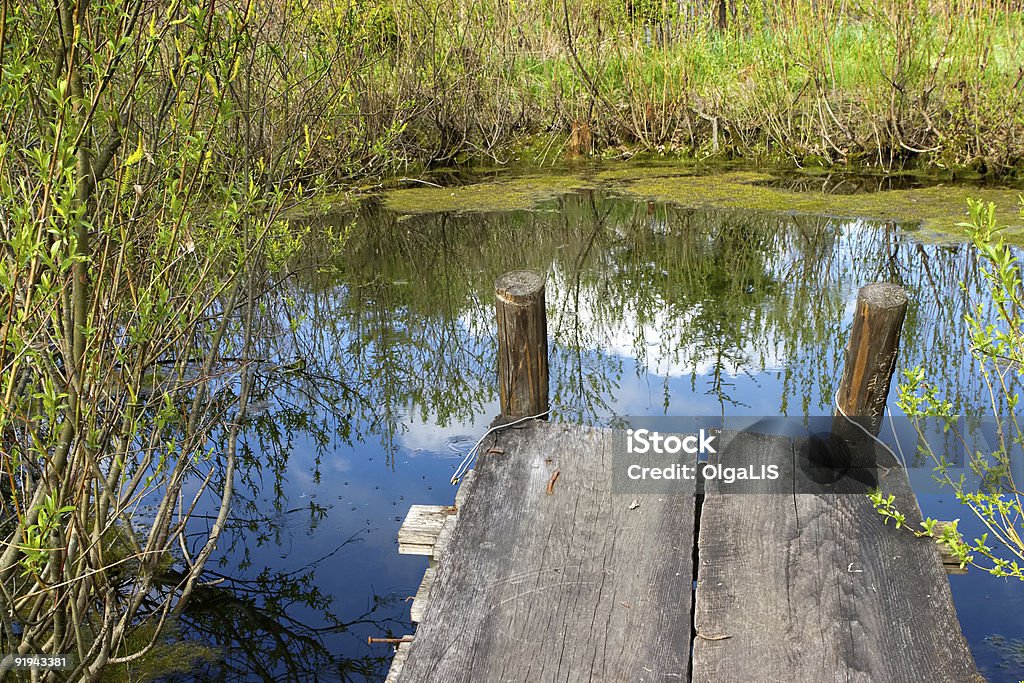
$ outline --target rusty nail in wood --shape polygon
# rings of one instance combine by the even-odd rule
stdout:
[[[560,474],[560,470],[556,469],[551,476],[547,484],[546,492],[549,496],[553,494],[554,485]]]
[[[367,643],[371,645],[381,643],[392,644],[409,643],[413,641],[413,636],[406,636],[399,638],[389,638],[391,637],[377,638],[372,636],[367,638]]]

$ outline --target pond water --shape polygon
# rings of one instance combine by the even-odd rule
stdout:
[[[258,414],[246,438],[247,462],[231,523],[206,587],[177,625],[183,637],[212,647],[215,656],[171,680],[381,681],[390,663],[389,645],[367,645],[367,637],[410,634],[409,605],[427,565],[424,558],[397,555],[396,534],[410,503],[449,504],[455,492],[449,481],[459,461],[497,413],[492,282],[505,271],[527,267],[547,273],[553,420],[604,424],[629,415],[829,415],[857,289],[872,281],[901,282],[912,296],[897,370],[922,364],[964,409],[985,410],[984,387],[975,374],[962,321],[968,294],[978,289],[979,265],[965,244],[929,244],[896,223],[727,209],[695,209],[620,197],[603,190],[584,190],[547,200],[531,210],[492,213],[399,215],[371,202],[325,221],[350,232],[343,256],[326,261],[311,248],[264,313],[266,355],[290,367],[255,392]],[[1024,679],[1024,588],[973,570],[950,580],[965,634],[984,673],[992,682]],[[970,514],[949,495],[922,493],[923,513],[941,519],[962,518],[961,528],[972,537],[980,533]]]

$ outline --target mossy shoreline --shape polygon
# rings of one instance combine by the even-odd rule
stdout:
[[[796,172],[786,169],[744,169],[735,165],[721,167],[682,163],[662,162],[653,164],[622,163],[573,169],[562,168],[548,173],[509,174],[474,182],[444,186],[425,185],[390,189],[380,192],[384,207],[398,214],[497,212],[533,209],[561,194],[574,191],[598,190],[626,198],[704,209],[739,209],[778,213],[808,214],[893,222],[923,240],[943,242],[963,240],[959,224],[966,219],[968,198],[996,204],[999,223],[1008,226],[1005,233],[1009,241],[1024,243],[1024,221],[1019,214],[1021,189],[947,181],[924,174],[879,175]]]

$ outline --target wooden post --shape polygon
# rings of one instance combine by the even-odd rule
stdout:
[[[908,304],[906,292],[898,285],[890,283],[874,283],[864,287],[859,291],[852,329],[846,352],[845,365],[837,397],[838,405],[845,414],[860,424],[874,436],[879,432],[898,352],[900,335]],[[837,408],[833,423],[833,433],[850,440],[864,437],[864,433],[846,420]]]
[[[540,414],[548,410],[548,383],[547,328],[544,289],[544,275],[531,271],[513,271],[500,276],[495,284],[498,333],[498,366],[501,418],[516,418]]]

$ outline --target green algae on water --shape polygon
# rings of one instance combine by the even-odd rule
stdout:
[[[595,186],[593,182],[581,176],[545,176],[541,175],[452,187],[437,187],[429,186],[390,190],[383,193],[384,206],[394,212],[404,214],[446,212],[492,212],[530,209],[545,201],[574,190],[591,189]]]
[[[1009,226],[1004,234],[1010,242],[1024,243],[1024,221],[1019,214],[1020,190],[948,183],[930,184],[929,178],[908,179],[924,186],[838,194],[827,190],[787,187],[786,176],[770,170],[737,170],[733,167],[716,168],[693,163],[668,162],[633,164],[627,162],[582,173],[536,174],[449,187],[428,186],[388,190],[383,194],[384,206],[399,214],[496,212],[534,209],[546,201],[574,190],[599,188],[640,200],[655,201],[702,209],[734,209],[842,217],[893,222],[914,233],[917,240],[933,242],[961,241],[966,237],[960,224],[967,219],[967,199],[996,203],[998,223]],[[803,178],[824,175],[802,172],[797,175]]]
[[[1019,214],[1020,194],[1019,190],[986,188],[941,184],[923,188],[886,190],[853,194],[830,194],[823,192],[799,192],[764,185],[776,178],[770,174],[758,172],[731,172],[705,176],[645,177],[616,186],[615,190],[627,196],[696,208],[735,208],[775,212],[810,214],[892,221],[904,228],[918,231],[921,238],[937,241],[963,238],[963,230],[957,225],[967,219],[967,202],[969,198],[995,203],[997,207],[997,222],[1009,226],[1005,234],[1010,241],[1024,241],[1024,221]]]

